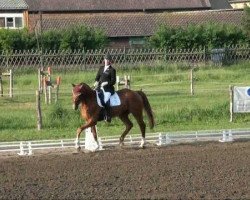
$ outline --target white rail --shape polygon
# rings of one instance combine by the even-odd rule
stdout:
[[[150,133],[146,134],[146,141],[152,144],[155,144],[159,146],[164,145],[168,145],[172,143],[182,143],[200,141],[211,141],[230,142],[236,139],[250,139],[250,130],[244,130],[229,130],[207,131],[174,132],[170,132]],[[38,150],[55,149],[73,148],[76,147],[77,143],[75,139],[62,139],[60,140],[51,140],[29,141],[3,142],[0,143],[0,153],[12,152],[16,152],[20,155],[32,155],[34,151]],[[105,149],[105,147],[119,145],[119,136],[108,136],[106,137],[99,137],[98,139],[100,143],[101,149]],[[125,138],[124,143],[126,145],[139,145],[141,140],[141,135],[130,135]],[[80,141],[80,145],[83,149],[85,146],[85,141],[84,139]]]

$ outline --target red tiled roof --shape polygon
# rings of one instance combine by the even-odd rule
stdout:
[[[65,11],[63,12],[72,11],[106,11],[139,10],[164,10],[197,9],[209,9],[211,6],[209,0],[25,0],[29,6],[29,11]]]
[[[208,22],[214,22],[237,25],[241,24],[241,21],[243,16],[243,12],[238,10],[231,10],[227,11],[206,11],[186,12],[164,13],[144,14],[146,13],[128,14],[88,14],[79,16],[75,15],[66,18],[52,17],[54,18],[43,17],[43,26],[44,30],[53,29],[60,29],[71,26],[80,24],[92,27],[97,27],[103,29],[109,37],[115,37],[138,36],[149,36],[153,34],[161,24],[173,27],[180,26],[186,26],[189,24],[200,24]]]

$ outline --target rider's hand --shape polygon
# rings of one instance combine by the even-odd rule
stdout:
[[[95,89],[98,85],[99,83],[97,80],[94,84]]]
[[[103,82],[102,84],[101,82],[101,87],[103,87],[109,84],[107,83],[109,82]]]

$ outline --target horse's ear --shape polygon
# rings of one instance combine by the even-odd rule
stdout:
[[[75,84],[72,84],[72,87],[75,87]]]

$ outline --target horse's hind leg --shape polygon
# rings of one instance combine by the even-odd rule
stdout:
[[[99,142],[97,137],[97,133],[96,126],[92,126],[91,129],[91,131],[96,142],[98,146],[99,149]]]
[[[122,147],[124,140],[124,139],[133,126],[133,124],[128,117],[128,114],[123,114],[125,115],[120,116],[120,118],[125,125],[126,127],[125,131],[123,132],[120,138],[120,144]]]

